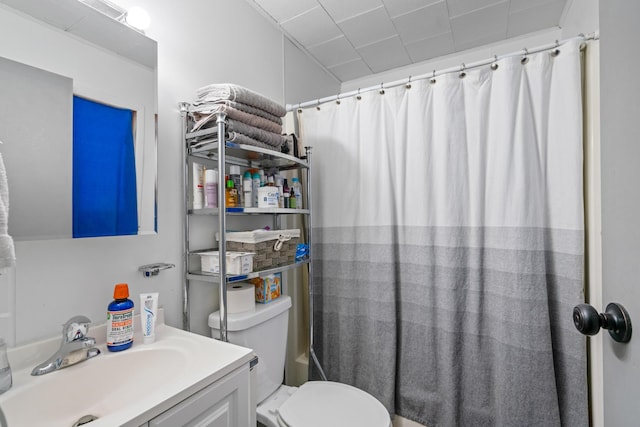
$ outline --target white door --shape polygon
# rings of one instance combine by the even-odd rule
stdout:
[[[602,244],[603,278],[602,295],[603,307],[595,307],[601,310],[610,302],[617,302],[625,306],[636,328],[628,345],[615,342],[603,330],[604,387],[604,427],[640,426],[640,77],[640,57],[638,47],[640,40],[640,27],[637,20],[640,15],[640,1],[601,1],[599,5],[600,35],[601,136],[602,194]]]

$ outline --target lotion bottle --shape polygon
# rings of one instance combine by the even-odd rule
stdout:
[[[133,342],[134,326],[133,328],[134,302],[128,299],[129,295],[128,285],[124,283],[120,283],[115,286],[114,293],[114,300],[108,305],[107,318],[107,349],[114,352],[125,350],[131,347]]]

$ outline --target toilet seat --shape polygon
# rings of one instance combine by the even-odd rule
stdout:
[[[368,393],[346,384],[327,381],[310,381],[300,386],[295,393],[283,403],[277,411],[279,425],[286,427],[324,427],[328,426],[337,427],[389,427],[391,423],[389,414],[385,407],[376,399]]]

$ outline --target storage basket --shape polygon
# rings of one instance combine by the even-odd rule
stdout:
[[[296,250],[300,235],[300,229],[274,230],[261,230],[241,232],[230,232],[226,233],[226,249],[229,251],[251,252],[255,254],[253,257],[253,271],[259,271],[287,264],[291,264],[295,262],[295,258]],[[219,240],[218,233],[215,238]]]

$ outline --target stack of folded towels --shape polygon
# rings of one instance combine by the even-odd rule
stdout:
[[[218,113],[225,113],[227,117],[226,122],[226,140],[240,144],[246,144],[279,151],[285,141],[282,131],[282,119],[286,114],[286,108],[264,96],[241,86],[230,84],[211,84],[197,90],[197,101],[192,104],[189,113],[194,123],[191,132],[215,126]]]

